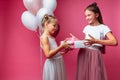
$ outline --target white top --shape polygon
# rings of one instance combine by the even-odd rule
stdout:
[[[96,39],[101,39],[101,40],[105,39],[107,33],[111,31],[109,27],[103,24],[99,24],[101,25],[93,26],[89,25],[85,26],[84,30],[83,28],[83,33],[85,33],[85,39],[90,39],[89,35],[87,34],[89,34],[95,38]],[[92,45],[103,46],[100,44],[94,44]]]

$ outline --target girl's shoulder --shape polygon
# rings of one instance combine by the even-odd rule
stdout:
[[[92,25],[87,25],[86,28],[98,28],[96,29],[100,28],[99,29],[109,28],[109,26],[104,24],[101,24],[97,25],[93,27],[90,26]]]
[[[43,33],[40,37],[41,42],[43,40],[49,39],[48,38],[48,36],[44,34]]]
[[[106,30],[110,30],[109,26],[104,24],[101,24],[99,27],[99,29]]]
[[[93,27],[107,27],[109,26],[104,24],[100,24],[95,26]],[[88,25],[84,26],[87,27],[92,27],[94,26]]]
[[[100,24],[101,27],[108,27],[108,25],[104,24]]]
[[[40,41],[44,41],[42,42],[48,41],[46,42],[53,40],[55,40],[55,38],[44,34],[42,34],[40,38]]]
[[[92,26],[90,25],[86,25],[84,28],[84,30],[107,30],[105,29],[109,30],[107,29],[111,30],[110,29],[107,25],[103,24],[99,24],[101,25]]]

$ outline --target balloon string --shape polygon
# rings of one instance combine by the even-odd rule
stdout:
[[[41,80],[42,80],[42,68],[43,70],[42,65],[42,54],[41,43],[40,44],[40,70]],[[36,34],[40,41],[41,32],[40,29],[38,34],[36,30]]]

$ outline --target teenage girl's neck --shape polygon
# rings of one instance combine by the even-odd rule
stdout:
[[[97,21],[91,24],[90,25],[94,27],[95,26],[97,26],[101,24]]]

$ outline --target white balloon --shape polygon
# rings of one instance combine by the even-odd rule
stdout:
[[[52,15],[54,15],[52,11],[49,11],[45,8],[41,8],[37,13],[36,18],[38,26],[39,24],[40,29],[42,29],[41,24],[42,18],[43,18],[45,14]]]
[[[45,8],[49,10],[50,11],[54,12],[54,11],[56,8],[57,4],[56,0],[43,0],[43,8]]]
[[[33,14],[36,15],[37,11],[42,7],[42,0],[23,0],[23,5],[24,3],[25,8]]]
[[[28,11],[24,11],[22,14],[21,19],[24,26],[28,29],[33,31],[37,31],[36,30],[38,26],[37,25],[36,18],[33,14]]]

